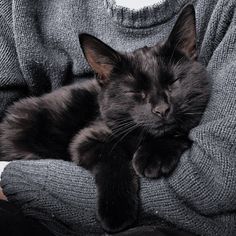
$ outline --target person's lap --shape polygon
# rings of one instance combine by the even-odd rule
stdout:
[[[53,236],[46,228],[36,221],[33,220],[26,217],[21,213],[19,209],[12,204],[6,201],[2,200],[0,200],[0,235],[3,236],[34,236]]]
[[[3,236],[33,236],[31,235],[38,236],[53,236],[53,234],[49,232],[46,228],[38,222],[32,219],[28,218],[23,215],[19,209],[9,202],[4,200],[0,200],[0,235]],[[126,231],[121,233],[116,234],[116,236],[194,236],[191,234],[185,233],[181,231],[177,232],[168,230],[160,229],[158,227],[150,226],[144,226],[142,227],[137,227]]]

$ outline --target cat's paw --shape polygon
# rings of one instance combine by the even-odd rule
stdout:
[[[124,230],[131,226],[135,221],[137,217],[137,201],[134,199],[122,199],[118,197],[117,195],[116,200],[114,196],[109,199],[99,199],[98,205],[97,216],[104,230],[109,233],[116,233]]]
[[[88,127],[80,131],[73,139],[70,145],[69,150],[71,158],[71,160],[75,162],[78,165],[90,170],[91,169],[95,166],[98,160],[102,157],[103,153],[105,151],[106,141],[106,140],[112,132],[109,129],[104,123],[100,121],[101,122],[96,122]]]
[[[179,156],[174,155],[170,154],[162,155],[158,154],[158,151],[156,151],[148,149],[144,146],[140,146],[133,156],[132,164],[135,171],[138,175],[142,177],[153,178],[158,178],[162,176],[167,176],[171,174],[177,165],[179,160]]]

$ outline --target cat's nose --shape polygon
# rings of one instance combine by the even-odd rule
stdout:
[[[168,104],[164,103],[162,103],[162,104],[154,106],[152,109],[152,113],[161,117],[161,118],[165,118],[168,114],[170,110],[170,106]]]

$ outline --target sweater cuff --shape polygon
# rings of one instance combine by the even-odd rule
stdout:
[[[6,161],[0,161],[0,179],[1,181],[1,177],[2,173],[7,165],[10,163]]]

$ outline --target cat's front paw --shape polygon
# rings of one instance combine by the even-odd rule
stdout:
[[[101,158],[103,155],[105,151],[106,143],[106,139],[110,136],[111,132],[104,122],[100,121],[98,121],[80,131],[73,139],[70,145],[69,150],[71,158],[71,160],[75,162],[78,165],[90,170],[93,169],[96,164]]]
[[[118,197],[111,196],[109,200],[107,197],[103,199],[101,197],[99,200],[98,205],[97,216],[104,230],[109,233],[116,233],[124,230],[131,226],[135,221],[137,217],[137,201],[134,199],[122,199],[117,196]]]
[[[133,156],[132,164],[135,171],[138,175],[142,177],[153,178],[158,178],[162,176],[167,176],[171,174],[177,165],[180,156],[177,156],[172,154],[160,155],[156,149],[156,151],[146,147],[147,146],[140,146]]]

